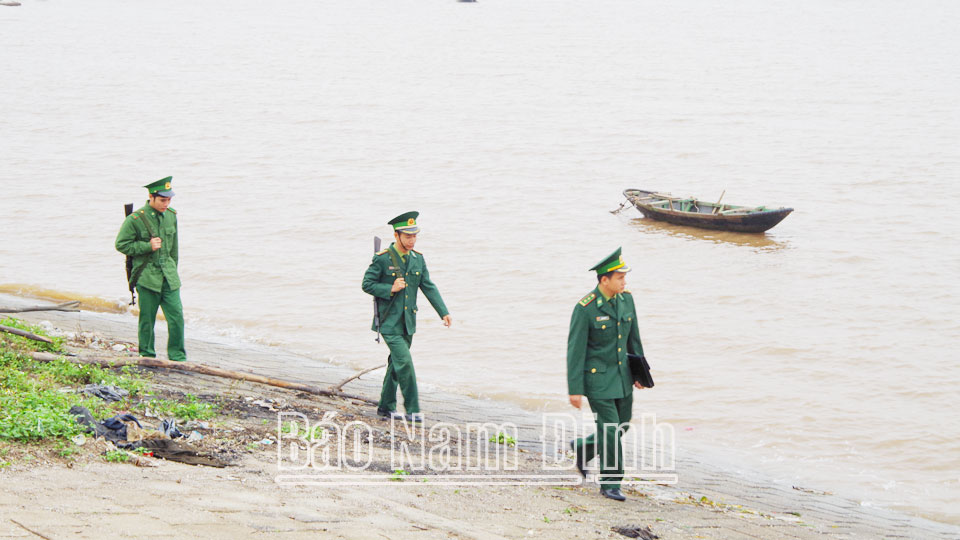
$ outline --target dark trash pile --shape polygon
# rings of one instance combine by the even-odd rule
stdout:
[[[97,438],[102,438],[111,443],[121,450],[137,451],[145,455],[193,465],[201,465],[221,468],[226,467],[228,463],[214,456],[202,452],[189,443],[203,438],[197,429],[209,429],[209,425],[203,422],[189,422],[183,426],[185,430],[193,430],[188,437],[184,436],[175,420],[163,420],[157,428],[145,427],[137,418],[130,414],[121,414],[98,422],[86,407],[74,406],[69,411],[86,429],[87,433]],[[90,385],[82,391],[109,401],[117,401],[113,397],[125,391],[112,387],[89,388],[96,385]]]

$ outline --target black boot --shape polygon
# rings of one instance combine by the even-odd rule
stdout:
[[[622,493],[619,488],[613,488],[609,489],[601,488],[600,493],[605,497],[613,500],[620,501],[625,501],[626,497]]]
[[[400,413],[394,410],[389,410],[384,408],[378,407],[377,414],[381,417],[388,419],[394,419],[402,421],[406,421],[406,416],[402,413]]]

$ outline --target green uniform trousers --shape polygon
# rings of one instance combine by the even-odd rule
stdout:
[[[155,337],[154,330],[158,308],[162,309],[167,322],[168,332],[167,355],[171,361],[186,361],[183,312],[179,289],[171,290],[165,278],[159,293],[152,290],[137,286],[140,307],[138,336],[139,342],[139,355],[147,357],[156,357],[154,346]]]
[[[594,399],[588,398],[589,404],[596,417],[597,431],[585,438],[578,439],[575,444],[577,453],[583,456],[584,464],[588,462],[598,455],[601,459],[599,484],[602,488],[607,489],[619,488],[624,474],[623,451],[621,441],[621,434],[629,428],[629,422],[632,416],[632,393],[626,397],[618,399]]]
[[[389,349],[388,364],[382,387],[379,403],[379,408],[392,411],[396,410],[397,400],[396,395],[398,384],[404,399],[404,408],[407,413],[419,413],[420,411],[417,385],[415,372],[410,351],[413,334],[383,334],[382,336]]]

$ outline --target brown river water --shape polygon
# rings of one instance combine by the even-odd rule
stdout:
[[[960,176],[960,6],[957,2],[777,1],[708,2],[442,1],[171,1],[149,5],[115,0],[78,2],[23,0],[23,7],[0,9],[0,291],[87,299],[88,305],[108,308],[128,302],[121,256],[112,249],[125,202],[143,203],[142,184],[173,174],[180,228],[182,293],[190,331],[274,345],[317,359],[366,368],[386,359],[370,330],[371,300],[359,287],[377,235],[388,236],[387,219],[412,208],[422,212],[419,246],[456,322],[445,330],[425,300],[413,352],[422,391],[438,388],[515,402],[530,409],[565,410],[565,342],[571,309],[596,283],[588,268],[622,244],[657,387],[638,395],[636,407],[676,426],[678,445],[737,469],[762,471],[778,480],[852,494],[867,503],[960,524],[960,364],[960,314],[957,180]],[[740,204],[795,207],[795,212],[765,236],[712,232],[651,222],[630,208],[614,216],[625,188],[653,189]]]

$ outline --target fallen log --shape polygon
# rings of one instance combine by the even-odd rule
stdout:
[[[80,301],[71,301],[52,306],[35,306],[19,308],[12,308],[0,307],[0,313],[17,313],[43,311],[54,311],[75,312],[79,312]]]
[[[140,357],[126,358],[86,357],[81,356],[65,358],[70,362],[109,367],[137,366],[179,370],[232,379],[263,384],[318,395],[336,397],[361,401],[376,405],[378,401],[352,394],[346,393],[334,388],[322,388],[317,386],[281,380],[254,374],[237,372],[205,365],[185,362],[175,362],[161,359]],[[58,360],[61,356],[49,353],[31,352],[32,359],[42,362],[50,362]]]
[[[41,342],[46,343],[53,343],[52,339],[23,330],[15,328],[0,325],[0,331],[16,335],[27,338],[32,340]]]

